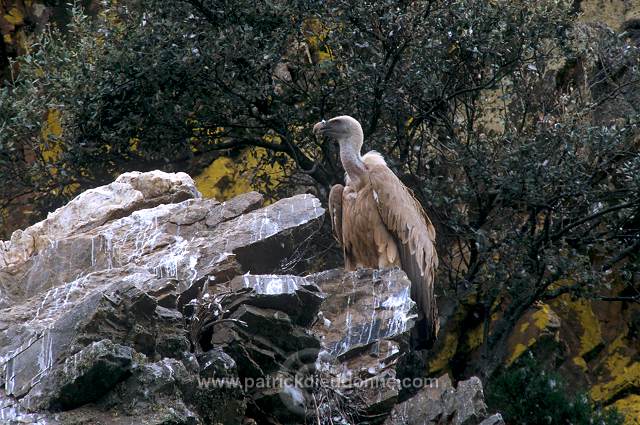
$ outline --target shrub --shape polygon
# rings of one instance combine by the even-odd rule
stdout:
[[[625,418],[614,409],[603,410],[596,408],[587,395],[583,393],[573,395],[568,391],[567,386],[559,374],[544,370],[532,356],[526,354],[510,368],[491,381],[487,389],[487,402],[491,409],[501,412],[506,422],[527,425],[622,425]]]

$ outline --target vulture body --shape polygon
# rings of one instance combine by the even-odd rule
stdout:
[[[340,116],[327,121],[323,121],[314,125],[314,133],[325,135],[339,143],[341,161],[346,172],[345,185],[333,185],[329,197],[329,208],[334,236],[342,246],[346,270],[354,270],[360,267],[374,268],[401,267],[412,282],[411,297],[417,303],[421,316],[417,326],[420,345],[431,346],[436,337],[439,326],[437,308],[434,292],[434,276],[438,261],[435,245],[435,229],[420,204],[408,189],[388,167],[380,154],[374,151],[361,156],[360,152],[363,141],[363,132],[358,121],[348,116]]]

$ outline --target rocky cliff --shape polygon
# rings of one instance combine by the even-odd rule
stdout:
[[[222,203],[201,197],[189,175],[158,172],[124,174],[109,185],[87,191],[49,215],[47,219],[12,235],[11,240],[0,244],[0,423],[41,424],[165,424],[316,423],[354,423],[501,424],[500,415],[488,416],[480,380],[475,378],[453,385],[445,375],[438,379],[402,378],[395,369],[407,353],[407,334],[413,325],[416,309],[409,296],[410,283],[401,270],[326,271],[304,276],[285,274],[284,270],[302,270],[299,249],[317,232],[325,214],[318,200],[311,195],[298,195],[263,207],[261,194],[248,193]],[[401,401],[399,395],[409,386],[414,397]]]

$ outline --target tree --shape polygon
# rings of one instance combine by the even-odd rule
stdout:
[[[76,11],[67,37],[52,29],[15,65],[19,70],[0,93],[0,176],[7,183],[0,194],[6,205],[29,193],[46,210],[76,190],[110,181],[114,174],[129,168],[196,171],[219,153],[248,148],[264,149],[263,163],[282,163],[288,171],[279,188],[285,191],[302,183],[315,185],[321,195],[342,178],[336,147],[312,137],[311,126],[319,119],[345,113],[362,120],[367,147],[381,151],[395,172],[413,189],[438,225],[441,266],[437,280],[446,294],[477,293],[484,324],[483,360],[476,366],[489,374],[499,366],[506,336],[523,313],[534,304],[565,293],[638,303],[637,254],[640,243],[640,159],[638,155],[638,112],[632,101],[639,84],[637,42],[597,27],[574,26],[570,2],[448,1],[258,1],[193,0],[168,3],[149,0],[120,3],[106,8],[94,21]],[[627,289],[623,295],[607,294],[614,275]],[[489,326],[498,308],[504,312]]]

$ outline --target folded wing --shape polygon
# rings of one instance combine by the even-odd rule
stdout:
[[[399,249],[402,268],[412,282],[411,295],[418,305],[419,310],[423,313],[426,324],[418,330],[429,346],[435,340],[439,326],[437,307],[434,292],[434,279],[438,261],[435,245],[435,229],[422,207],[410,191],[387,166],[382,158],[376,153],[369,153],[363,157],[368,170],[370,179],[379,213],[383,221],[396,240]]]

